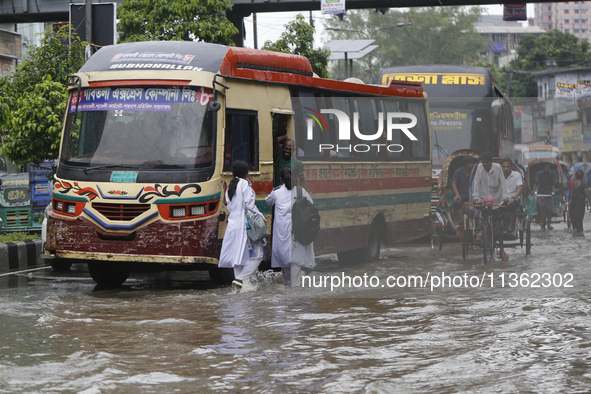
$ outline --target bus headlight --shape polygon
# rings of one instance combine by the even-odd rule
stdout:
[[[158,210],[162,218],[168,220],[193,219],[205,216],[212,215],[217,212],[219,205],[219,199],[214,201],[209,201],[204,203],[192,204],[158,204]]]
[[[173,207],[171,210],[171,217],[174,218],[182,218],[187,216],[186,213],[186,207],[184,206],[180,207]]]
[[[85,202],[77,202],[71,201],[61,200],[54,198],[53,201],[53,212],[56,213],[69,216],[77,216],[81,214],[85,206]]]
[[[191,216],[199,216],[204,215],[206,210],[204,205],[195,205],[190,207],[191,210],[190,213]]]

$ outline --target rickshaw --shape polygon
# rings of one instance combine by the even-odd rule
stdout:
[[[578,162],[573,165],[574,171],[575,172],[579,170],[580,168],[586,174],[590,168],[591,167],[591,163],[585,162]]]
[[[462,149],[454,152],[449,156],[443,165],[438,180],[437,191],[439,202],[432,216],[431,247],[441,250],[445,238],[454,238],[459,239],[461,233],[452,220],[453,200],[455,194],[452,187],[454,173],[458,168],[462,168],[464,164],[464,158],[471,157],[478,159],[478,152],[470,149]]]
[[[497,214],[501,214],[509,218],[505,213],[495,210],[506,208],[504,205],[494,206],[492,197],[484,198],[481,204],[465,211],[464,216],[464,228],[462,236],[462,255],[465,260],[471,248],[472,249],[476,246],[482,248],[483,253],[484,263],[492,262],[498,242],[494,235],[492,217]],[[516,214],[516,220],[513,233],[509,233],[505,230],[508,226],[508,220],[503,220],[503,241],[504,247],[526,246],[526,255],[531,255],[531,226],[530,219],[525,211],[524,205],[525,199],[528,194],[526,182],[523,182],[524,187],[521,196],[521,205]],[[524,178],[516,164],[512,162],[512,171],[515,171]],[[473,185],[476,170],[475,166],[471,176],[471,180]],[[495,158],[494,162],[501,164],[501,159]],[[518,240],[515,242],[506,242],[506,241]],[[482,219],[477,219],[480,214]]]
[[[539,171],[543,171],[544,164],[550,164],[550,169],[557,174],[557,185],[555,186],[554,195],[545,195],[537,194],[537,197],[552,197],[553,217],[561,217],[566,223],[566,216],[563,215],[564,206],[562,201],[565,184],[565,180],[563,174],[560,164],[557,160],[546,158],[538,158],[529,163],[527,170],[526,177],[527,185],[529,190],[533,190],[534,184],[534,180]],[[538,214],[540,215],[540,221],[542,225],[542,230],[545,230],[544,210]],[[549,223],[552,223],[552,218],[550,218]]]

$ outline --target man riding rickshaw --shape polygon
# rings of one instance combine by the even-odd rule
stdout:
[[[491,153],[485,152],[480,157],[482,163],[478,164],[472,172],[472,192],[471,201],[474,205],[464,217],[465,228],[462,240],[462,254],[465,259],[469,250],[474,246],[482,247],[484,262],[492,261],[496,250],[498,247],[498,255],[503,261],[507,261],[508,257],[503,249],[508,246],[524,246],[525,239],[526,255],[531,253],[531,236],[529,220],[526,214],[522,203],[525,198],[523,178],[516,164],[509,159],[493,159]],[[519,243],[505,243],[504,240],[515,240],[519,234]]]
[[[561,167],[557,160],[546,158],[538,158],[529,163],[526,176],[527,184],[532,194],[537,196],[538,223],[540,224],[543,231],[547,226],[550,231],[554,228],[550,225],[552,216],[562,216],[561,210],[562,194],[565,182]]]

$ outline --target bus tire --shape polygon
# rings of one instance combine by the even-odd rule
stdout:
[[[122,285],[127,279],[129,275],[129,270],[122,262],[88,262],[88,266],[89,272],[92,278],[99,286],[110,287],[117,287]]]
[[[53,270],[53,271],[60,272],[69,272],[72,265],[72,260],[66,259],[54,258],[56,259],[51,260],[51,266]]]
[[[234,279],[234,272],[232,268],[224,268],[214,267],[209,269],[209,275],[212,282],[217,285],[227,285],[231,284]]]
[[[377,223],[374,222],[371,227],[369,234],[368,243],[367,247],[365,249],[365,258],[366,262],[371,262],[376,261],[379,259],[381,248],[381,238],[378,229]]]

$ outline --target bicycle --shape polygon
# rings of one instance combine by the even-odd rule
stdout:
[[[500,213],[496,211],[499,208],[506,209],[506,205],[502,204],[495,206],[493,197],[488,197],[480,204],[475,204],[475,209],[481,210],[482,214],[481,222],[482,232],[481,244],[483,251],[483,258],[485,266],[489,262],[493,262],[495,251],[495,238],[494,234],[495,220],[492,218]]]

